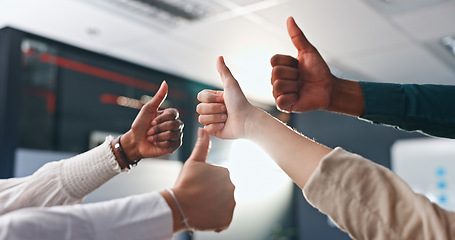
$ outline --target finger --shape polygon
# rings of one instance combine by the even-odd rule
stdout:
[[[219,123],[226,122],[227,118],[227,114],[212,114],[210,115],[201,115],[198,117],[198,121],[203,125],[207,125],[215,123]]]
[[[165,131],[167,132],[162,132],[154,135],[152,136],[148,136],[147,139],[148,141],[153,142],[158,142],[173,141],[177,141],[181,138],[182,134],[182,132],[178,131]]]
[[[299,84],[297,81],[287,80],[276,80],[273,84],[273,94],[274,98],[276,98],[281,95],[291,93],[295,93],[297,94],[299,88]]]
[[[232,74],[227,66],[225,65],[224,58],[220,56],[221,57],[218,57],[216,64],[217,69],[220,75],[225,90],[228,88],[236,88],[240,89],[240,87],[237,81]]]
[[[299,77],[299,72],[297,68],[290,67],[286,66],[274,66],[272,70],[272,85],[275,80],[280,79],[293,80],[297,81]]]
[[[280,110],[284,112],[292,112],[292,108],[295,102],[297,102],[298,98],[298,94],[294,93],[291,93],[287,94],[283,94],[276,98],[276,104],[279,109]]]
[[[164,80],[161,84],[159,89],[152,99],[146,104],[145,104],[141,110],[149,113],[151,112],[155,113],[159,110],[158,109],[166,97],[168,92],[168,86],[166,82]]]
[[[297,68],[299,63],[297,59],[291,56],[285,55],[275,54],[271,59],[271,63],[272,67],[279,66],[277,65],[282,65],[286,66],[293,67]]]
[[[166,97],[168,91],[168,87],[167,82],[163,81],[159,89],[153,98],[141,108],[132,125],[132,129],[142,129],[143,124],[150,124],[151,118],[156,116],[157,111],[159,107]]]
[[[178,132],[182,130],[184,126],[184,124],[181,120],[177,119],[176,120],[168,121],[158,124],[152,127],[147,131],[147,135],[150,136],[163,132],[170,131],[174,131]]]
[[[158,116],[153,120],[151,124],[154,126],[155,125],[168,121],[177,119],[179,117],[179,113],[177,109],[173,108],[168,108],[161,112],[161,111],[158,112]]]
[[[155,145],[156,146],[162,149],[169,149],[169,152],[172,152],[181,146],[182,142],[183,141],[165,141],[163,142],[156,142]]]
[[[291,38],[292,42],[299,52],[300,51],[306,51],[313,48],[311,44],[307,39],[301,30],[297,25],[292,17],[287,18],[287,27],[288,33]]]
[[[227,110],[225,104],[219,103],[199,103],[196,108],[196,112],[202,115],[215,114],[221,113],[225,113]]]
[[[208,133],[203,128],[199,128],[198,131],[198,138],[194,148],[190,156],[187,161],[204,162],[206,161],[207,156],[210,144],[210,139]]]
[[[197,96],[197,98],[200,102],[207,103],[223,103],[224,101],[224,97],[223,99],[224,93],[223,91],[206,90],[202,90],[204,91],[199,92]]]
[[[151,109],[154,109],[155,111],[156,112],[166,97],[168,92],[168,86],[166,82],[167,81],[163,81],[160,86],[159,90],[157,92],[154,96],[146,105],[149,105]]]
[[[223,129],[225,125],[225,123],[215,123],[213,124],[205,125],[204,128],[208,133],[212,135],[213,134],[216,132],[217,132]]]

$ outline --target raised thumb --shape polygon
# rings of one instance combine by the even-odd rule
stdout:
[[[292,42],[298,51],[303,51],[303,52],[307,51],[311,48],[314,48],[311,44],[307,39],[304,34],[301,30],[297,25],[294,19],[295,18],[289,17],[286,22],[288,33],[290,37]]]
[[[205,162],[207,157],[210,145],[210,138],[207,132],[207,131],[202,128],[198,128],[198,138],[194,148],[190,156],[187,161]]]
[[[160,86],[160,87],[157,92],[151,100],[144,106],[147,110],[148,111],[152,111],[157,112],[162,103],[166,97],[168,92],[168,86],[166,82],[167,81],[163,81]]]
[[[223,83],[224,88],[226,91],[226,88],[235,87],[240,88],[240,87],[237,81],[234,77],[229,69],[226,65],[222,56],[219,56],[216,62],[216,67],[218,72],[219,72],[221,79]]]
[[[167,82],[163,81],[159,89],[153,98],[141,108],[132,125],[140,125],[145,121],[151,122],[154,119],[150,119],[151,116],[155,116],[160,106],[166,97],[168,91],[168,87]]]

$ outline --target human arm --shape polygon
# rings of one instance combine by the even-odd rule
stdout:
[[[25,208],[0,216],[0,239],[46,239],[50,240],[81,239],[149,239],[158,240],[171,239],[172,235],[172,218],[171,211],[160,194],[155,192],[141,195],[134,196],[103,202],[88,204],[82,204],[67,206],[61,206],[45,208]]]
[[[47,163],[30,176],[20,178],[0,179],[0,214],[26,207],[34,207],[62,205],[80,203],[85,196],[121,172],[122,169],[126,169],[127,165],[117,157],[113,151],[113,137],[108,137],[104,143],[88,151],[68,159]],[[182,130],[183,124],[178,118],[178,111],[174,109],[157,110],[166,96],[167,90],[167,85],[164,81],[156,95],[141,109],[130,130],[124,134],[121,139],[123,148],[128,158],[132,161],[145,157],[156,157],[173,151],[181,145]]]
[[[279,109],[290,112],[306,112],[316,110],[322,110],[354,116],[369,120],[375,123],[380,123],[395,126],[405,130],[412,131],[417,130],[435,136],[455,138],[455,90],[455,86],[434,85],[400,84],[360,82],[344,79],[334,76],[330,71],[327,64],[315,48],[306,38],[293,19],[289,18],[287,22],[288,33],[298,52],[297,58],[281,55],[275,55],[271,60],[272,68],[272,79],[273,93],[276,100],[276,104]]]
[[[230,139],[245,138],[253,141],[262,147],[293,180],[298,185],[302,188],[318,164],[322,157],[331,151],[331,149],[312,140],[297,132],[267,113],[257,108],[250,104],[244,95],[238,83],[224,63],[223,58],[220,57],[217,61],[217,68],[223,82],[224,91],[218,91],[204,90],[198,94],[198,98],[201,102],[197,107],[197,111],[200,115],[198,120],[211,135],[224,139]],[[221,111],[226,108],[226,112]],[[220,107],[224,104],[225,108]],[[280,147],[275,146],[279,143]]]
[[[165,190],[160,193],[155,192],[102,202],[89,204],[43,208],[27,208],[11,212],[0,216],[0,239],[154,239],[171,239],[172,234],[183,230],[182,217],[174,200]],[[230,180],[228,169],[205,163],[209,147],[209,137],[205,131],[200,130],[198,140],[192,154],[183,166],[180,174],[175,184],[172,188],[192,229],[199,230],[224,230],[231,222],[235,205],[234,194],[234,186]]]
[[[228,139],[243,138],[249,139],[260,145],[294,181],[301,188],[309,202],[319,210],[332,218],[340,228],[349,233],[355,239],[451,239],[455,233],[455,228],[451,224],[455,219],[455,214],[445,210],[432,203],[425,197],[415,193],[395,174],[389,170],[363,158],[357,155],[349,153],[339,148],[332,150],[309,139],[288,127],[271,116],[248,103],[237,83],[223,63],[221,58],[217,63],[218,70],[223,81],[224,91],[203,91],[199,93],[198,98],[201,102],[196,110],[201,114],[199,120],[213,134],[219,137]],[[223,103],[228,112],[221,111]],[[226,121],[221,117],[224,113],[227,117]]]
[[[419,131],[429,135],[448,138],[455,138],[455,86],[426,84],[422,85],[414,84],[400,84],[380,83],[360,82],[365,97],[366,111],[361,117],[374,123],[380,123],[398,127],[408,131]]]
[[[455,213],[442,208],[425,197],[414,192],[405,182],[389,169],[374,163],[358,155],[350,153],[340,148],[336,148],[322,159],[318,167],[309,180],[303,190],[304,195],[309,203],[323,213],[327,215],[343,230],[349,233],[352,239],[453,239],[455,235],[455,227],[453,223],[455,219]]]
[[[327,64],[318,51],[307,39],[303,33],[296,24],[291,16],[287,21],[287,29],[292,42],[298,51],[298,54],[296,58],[286,55],[276,55],[271,58],[272,72],[271,82],[273,87],[273,95],[276,101],[276,105],[280,110],[288,112],[306,112],[316,110],[324,110],[346,114],[354,116],[361,116],[365,111],[365,105],[363,97],[363,93],[359,83],[357,82],[339,78],[332,74]]]

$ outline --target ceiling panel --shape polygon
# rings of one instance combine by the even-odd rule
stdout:
[[[455,1],[448,1],[443,4],[422,9],[417,11],[409,12],[394,16],[392,16],[392,20],[402,29],[413,38],[419,41],[425,41],[438,39],[445,36],[451,35],[455,35]]]
[[[420,45],[402,45],[381,54],[367,55],[360,57],[342,59],[344,65],[361,73],[370,78],[362,80],[380,82],[411,83],[417,83],[422,84],[426,83],[441,84],[455,84],[454,72],[449,67],[444,64],[430,52],[420,47]]]
[[[331,0],[322,1],[316,0],[294,0],[271,9],[263,10],[257,14],[261,16],[273,23],[281,26],[285,29],[285,21],[288,16],[293,16],[299,25],[312,43],[318,48],[336,56],[361,54],[364,50],[379,48],[408,41],[407,37],[398,31],[381,15],[367,6],[364,2],[356,0],[343,0],[345,1]]]
[[[215,57],[213,57],[205,51],[203,51],[199,48],[194,48],[187,45],[182,41],[176,37],[161,37],[151,33],[149,36],[145,36],[142,40],[121,48],[112,49],[112,54],[144,65],[149,66],[168,72],[176,74],[195,80],[210,84],[214,82],[218,84],[213,77],[217,77],[216,72],[214,67]],[[149,41],[146,39],[152,39]]]
[[[110,47],[114,44],[126,43],[131,39],[138,38],[143,34],[144,30],[143,26],[127,21],[101,9],[94,8],[80,1],[64,0],[59,1],[51,0],[42,0],[38,1],[28,1],[26,5],[28,7],[16,6],[15,13],[10,19],[15,27],[41,35],[45,36],[71,44],[101,52],[108,52]]]
[[[209,21],[174,31],[168,37],[186,47],[183,51],[175,50],[169,42],[163,42],[159,51],[176,52],[180,54],[171,54],[170,58],[176,57],[181,58],[194,59],[194,54],[187,54],[187,49],[193,52],[197,52],[199,57],[197,61],[187,61],[185,65],[189,65],[192,70],[190,75],[194,78],[208,82],[211,81],[217,81],[218,77],[217,73],[213,71],[215,60],[217,56],[223,55],[228,63],[233,72],[238,78],[248,95],[254,98],[262,97],[262,100],[268,99],[267,102],[273,102],[271,91],[271,87],[269,83],[271,67],[269,62],[271,57],[278,52],[290,52],[292,49],[290,44],[283,44],[283,40],[288,41],[279,37],[253,22],[242,17],[235,17],[215,22]],[[253,84],[258,81],[262,84]],[[212,68],[209,72],[206,68]]]
[[[453,0],[363,0],[369,4],[380,12],[389,15],[398,14],[406,12],[410,12],[435,6],[448,2]]]
[[[205,18],[177,25],[167,24],[125,13],[124,9],[115,9],[103,6],[94,2],[108,2],[108,0],[0,0],[0,25],[11,24],[18,28],[91,50],[108,54],[206,83],[221,86],[215,67],[216,56],[224,55],[229,66],[250,98],[270,104],[274,103],[271,93],[269,58],[276,53],[295,55],[296,51],[288,37],[285,24],[287,17],[294,16],[298,24],[332,67],[345,76],[357,76],[373,81],[433,83],[452,83],[455,78],[455,57],[449,54],[438,42],[440,37],[447,35],[455,35],[455,0],[388,0],[387,6],[396,5],[391,9],[378,8],[377,4],[386,4],[378,0],[265,0],[225,0],[197,1],[211,6],[213,10]]]
[[[241,6],[244,6],[253,4],[261,2],[261,0],[232,0],[230,1]]]

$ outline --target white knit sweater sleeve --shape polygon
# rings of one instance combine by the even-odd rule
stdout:
[[[0,179],[0,214],[26,207],[38,207],[73,204],[81,202],[85,196],[100,186],[107,181],[121,172],[121,170],[112,152],[110,145],[113,137],[108,137],[103,144],[86,152],[68,159],[47,163],[37,170],[33,175],[21,178]]]

